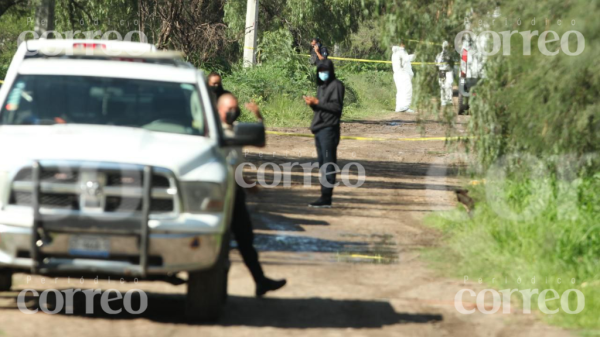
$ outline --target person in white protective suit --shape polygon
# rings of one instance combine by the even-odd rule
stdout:
[[[435,61],[439,70],[438,81],[440,86],[441,102],[441,106],[452,105],[453,92],[452,88],[453,82],[453,70],[450,64],[451,59],[451,55],[449,50],[449,43],[445,40],[442,45],[442,52],[438,54]]]
[[[415,54],[410,55],[406,52],[404,44],[402,43],[398,46],[393,46],[392,49],[393,52],[392,57],[392,63],[394,74],[394,79],[397,90],[395,112],[406,112],[413,113],[414,111],[410,109],[412,98],[412,79],[414,75],[411,64],[415,57]]]

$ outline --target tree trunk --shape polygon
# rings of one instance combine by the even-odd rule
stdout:
[[[55,30],[55,0],[36,0],[35,26],[34,30],[38,37],[46,37],[47,32]]]

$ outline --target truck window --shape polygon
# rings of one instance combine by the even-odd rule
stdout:
[[[195,135],[205,135],[205,119],[200,97],[196,86],[191,84],[128,79],[76,76],[36,75],[21,75],[16,80],[0,113],[0,123],[6,125],[94,124],[141,128],[154,131]]]

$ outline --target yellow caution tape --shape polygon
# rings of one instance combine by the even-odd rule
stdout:
[[[333,60],[352,61],[356,62],[373,63],[379,63],[390,64],[393,62],[389,61],[374,60],[360,59],[345,58],[337,57],[329,57],[327,58]]]
[[[373,256],[357,254],[351,254],[350,256],[353,258],[373,259],[375,259],[380,260],[384,258],[380,256]]]
[[[363,59],[344,58],[338,57],[328,57],[328,59],[332,60],[351,61],[356,62],[371,63],[375,63],[392,64],[392,61],[373,60]],[[411,62],[412,65],[442,65],[447,63],[426,62]],[[310,55],[303,55],[306,56],[310,57]]]
[[[352,140],[367,141],[439,141],[454,140],[458,140],[462,138],[469,138],[467,137],[435,137],[413,138],[377,138],[363,137],[345,136],[341,136],[340,139]],[[296,137],[303,137],[312,138],[315,136],[311,134],[286,133],[284,132],[272,131],[266,131],[267,134]]]

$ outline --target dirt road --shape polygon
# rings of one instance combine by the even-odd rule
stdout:
[[[477,311],[470,315],[459,314],[454,305],[454,296],[462,288],[485,289],[484,285],[464,283],[462,279],[450,279],[438,276],[420,255],[422,249],[440,244],[440,234],[422,225],[422,219],[433,211],[451,208],[456,203],[452,190],[461,183],[454,177],[445,178],[443,160],[448,157],[443,141],[366,141],[342,140],[339,151],[340,167],[355,161],[365,167],[366,179],[361,188],[339,187],[335,191],[334,208],[323,210],[308,209],[307,204],[319,196],[317,175],[312,176],[312,188],[303,187],[302,168],[294,167],[290,188],[263,189],[249,199],[257,234],[256,239],[267,274],[275,278],[288,278],[288,286],[262,299],[253,298],[253,283],[237,252],[232,252],[233,263],[229,284],[230,297],[222,320],[216,325],[188,325],[182,318],[184,286],[173,286],[162,283],[120,284],[101,280],[95,286],[90,280],[81,285],[78,280],[48,280],[43,284],[38,276],[28,282],[24,275],[18,275],[14,293],[0,293],[0,336],[231,336],[330,335],[335,336],[567,336],[565,331],[544,326],[535,316],[521,313],[518,309],[509,314],[485,315]],[[149,293],[149,308],[142,316],[70,315],[23,314],[16,307],[16,297],[20,289],[73,288],[92,288],[143,289]],[[267,148],[248,153],[247,158],[258,166],[263,163],[303,163],[315,161],[313,139],[270,135]],[[343,135],[385,138],[420,137],[414,115],[395,114],[381,120],[346,122],[343,126]],[[444,136],[443,130],[435,121],[427,121],[425,136]],[[472,309],[475,298],[465,297],[465,308]],[[306,129],[279,129],[279,131],[307,133]],[[266,181],[273,181],[273,173],[266,173]],[[354,166],[349,172],[358,172]]]

